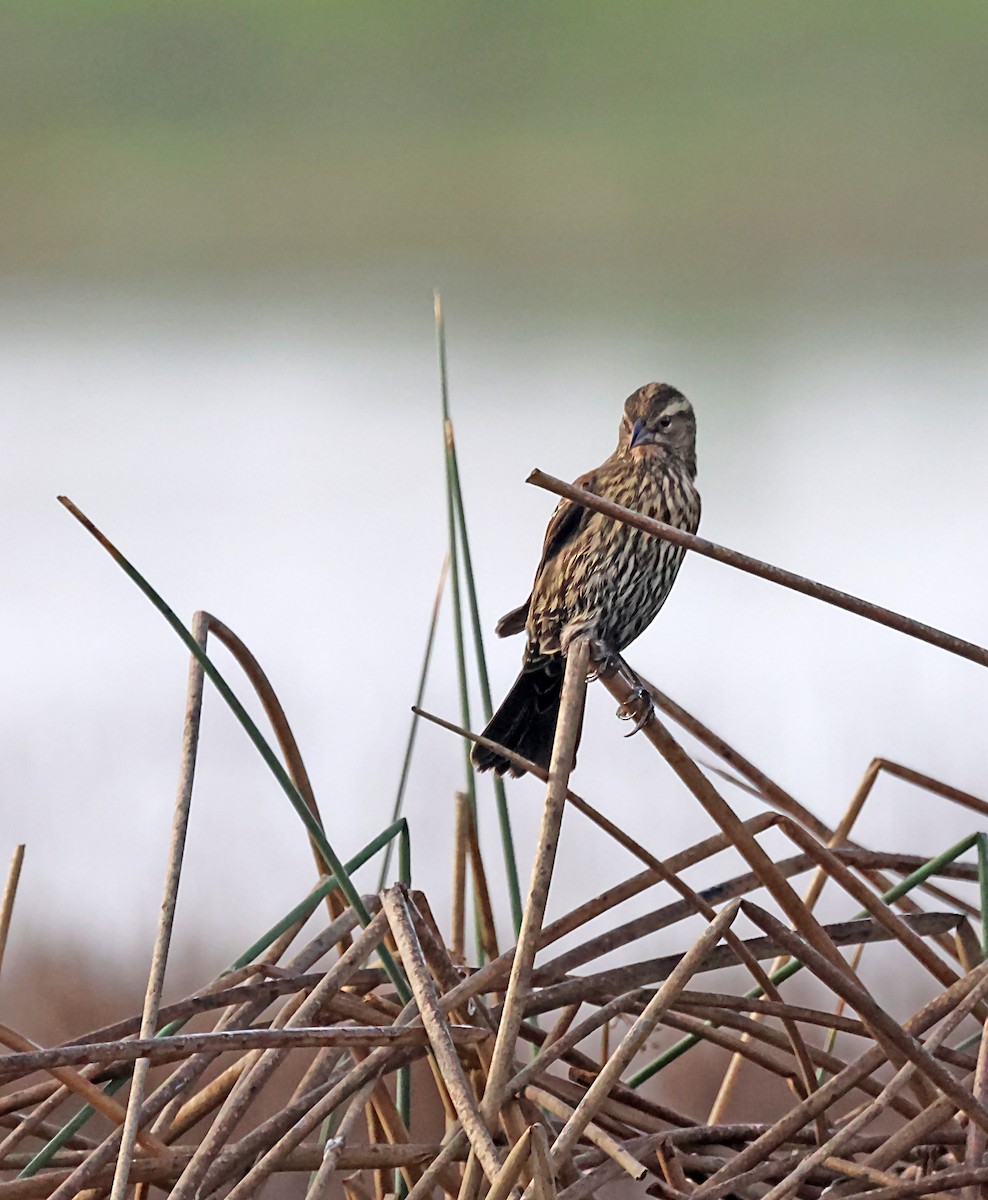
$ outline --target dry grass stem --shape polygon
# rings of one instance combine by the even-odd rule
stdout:
[[[0,902],[0,969],[1,971],[5,953],[12,915],[25,853],[25,844],[18,844],[14,850],[2,898]]]

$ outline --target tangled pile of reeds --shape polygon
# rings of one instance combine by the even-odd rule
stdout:
[[[578,1200],[610,1182],[631,1179],[654,1196],[706,1200],[732,1196],[770,1200],[867,1191],[873,1200],[954,1194],[988,1184],[988,934],[988,839],[981,831],[931,857],[872,851],[850,840],[854,824],[883,769],[984,817],[986,802],[897,764],[874,760],[837,828],[829,828],[703,724],[649,684],[655,708],[643,716],[643,733],[719,832],[662,860],[568,787],[591,659],[585,643],[571,649],[530,886],[522,901],[503,790],[496,791],[517,938],[511,949],[499,949],[477,832],[472,779],[458,802],[453,911],[446,931],[409,877],[407,824],[401,817],[345,864],[328,841],[292,732],[269,682],[242,642],[221,621],[200,612],[189,630],[128,561],[66,500],[69,507],[173,626],[192,656],[181,773],[160,927],[142,1015],[47,1050],[1,1025],[0,1199],[138,1194],[161,1188],[177,1200],[218,1195],[243,1200],[291,1174],[293,1195],[368,1197],[555,1198]],[[318,888],[216,979],[183,1001],[164,1006],[162,992],[191,797],[205,678],[221,692],[308,829],[321,879]],[[572,806],[637,859],[637,873],[547,925],[543,922],[565,807]],[[534,481],[653,533],[988,665],[988,650],[665,526],[540,475]],[[704,1043],[731,1055],[714,1108],[702,1116],[658,1101],[644,1084]],[[883,941],[890,969],[924,979],[936,994],[915,1013],[880,1005],[857,971],[862,949]],[[229,647],[263,702],[282,753],[277,755],[206,653],[210,635]],[[451,425],[445,408],[452,580],[463,564],[472,618],[477,618]],[[792,1101],[770,1122],[727,1123],[723,1117],[766,1079],[785,1081]],[[683,934],[682,953],[633,961],[636,942],[698,916],[706,925],[699,937]],[[739,852],[749,870],[697,893],[685,872],[726,850]],[[379,895],[359,895],[350,874],[398,842],[397,883],[383,866]],[[709,776],[721,773],[761,799],[768,810],[742,823]],[[826,881],[847,895],[848,920],[822,925],[814,910]],[[639,679],[623,667],[601,677],[620,705],[633,708]],[[667,719],[692,735],[721,765],[705,773],[671,734]],[[796,972],[815,981],[814,1005],[792,1003],[780,989]],[[793,844],[791,856],[773,860],[758,840],[770,828]],[[690,987],[703,972],[731,968],[729,991]],[[624,916],[620,906],[652,888],[657,896],[644,915]],[[0,916],[0,955],[16,888],[17,858]],[[944,879],[980,885],[976,904],[944,887]],[[327,923],[303,945],[299,935],[326,902]],[[469,959],[465,927],[473,895],[478,945]],[[617,948],[632,960],[618,967],[601,964]],[[801,897],[790,880],[810,873]],[[181,1033],[192,1018],[212,1028]],[[652,1042],[679,1036],[657,1056]]]
[[[584,648],[572,656],[544,817],[518,943],[499,954],[489,926],[481,937],[492,955],[482,966],[464,965],[460,934],[446,938],[423,895],[402,883],[340,906],[317,935],[299,948],[298,933],[327,896],[337,896],[346,871],[330,877],[212,984],[177,1004],[157,1007],[154,978],[145,1014],[51,1050],[38,1050],[7,1028],[0,1035],[16,1051],[2,1058],[0,1169],[19,1174],[0,1185],[0,1198],[97,1195],[156,1185],[175,1197],[255,1195],[274,1173],[303,1173],[307,1197],[326,1196],[335,1182],[354,1200],[398,1190],[415,1197],[529,1194],[589,1197],[601,1184],[628,1176],[662,1196],[816,1196],[826,1184],[887,1198],[942,1193],[987,1181],[984,1017],[988,974],[978,910],[940,887],[942,877],[985,883],[985,836],[979,833],[930,860],[864,850],[848,834],[882,768],[983,813],[983,802],[889,763],[873,763],[837,831],[827,830],[695,720],[657,692],[658,701],[776,809],[742,824],[656,716],[645,733],[691,791],[721,823],[722,832],[661,862],[566,787],[587,666]],[[545,927],[543,919],[560,821],[569,802],[637,856],[644,869]],[[839,950],[889,940],[937,982],[937,996],[906,1019],[879,1006]],[[640,1085],[703,1041],[735,1054],[713,1113],[702,1119],[647,1098]],[[728,1124],[719,1119],[740,1061],[790,1084],[793,1105],[772,1124]],[[710,923],[683,953],[601,970],[600,957],[699,913]],[[665,884],[679,894],[552,957],[551,946],[642,892]],[[686,869],[733,845],[753,869],[697,894],[682,878]],[[415,1108],[426,1108],[426,1088],[445,1113],[445,1126],[428,1144],[411,1140],[410,1065],[421,1058],[432,1071],[415,1073]],[[838,1003],[834,1009],[789,1004],[778,989],[796,970],[814,976]],[[846,892],[861,916],[821,926],[811,911],[827,877]],[[738,988],[715,993],[688,987],[696,974],[733,965]],[[771,825],[794,841],[794,856],[772,863],[756,840]],[[295,1065],[292,1095],[265,1114],[263,1098],[290,1059]],[[675,1031],[681,1039],[647,1065],[648,1041],[659,1030]],[[94,1111],[112,1120],[112,1132],[93,1141],[84,1129]],[[790,919],[786,925],[749,897],[766,891]],[[458,854],[460,887],[476,843],[465,833]],[[622,1037],[601,1043],[599,1033],[618,1018],[632,1018]],[[202,670],[193,663],[189,728],[194,728]],[[177,1032],[190,1017],[212,1018],[209,1032]],[[741,911],[760,933],[743,939],[732,928]],[[77,1112],[58,1130],[50,1118],[73,1101]],[[911,896],[919,888],[934,898],[936,911],[924,911]],[[803,900],[788,880],[814,872]],[[617,697],[627,699],[629,680],[607,680]],[[873,1132],[878,1116],[894,1119],[894,1131]],[[379,839],[347,867],[352,870],[384,843]],[[112,1093],[130,1083],[127,1111]],[[47,1078],[25,1087],[20,1081],[36,1071]],[[833,1049],[837,1033],[848,1048],[842,1058]],[[976,847],[977,864],[957,862]]]

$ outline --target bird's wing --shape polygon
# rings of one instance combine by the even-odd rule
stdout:
[[[522,605],[506,614],[498,621],[495,627],[496,636],[503,638],[511,636],[523,631],[526,625],[531,596]]]
[[[535,576],[540,575],[546,566],[550,562],[571,542],[581,533],[593,515],[593,511],[568,499],[562,499],[557,506],[547,528],[541,560]],[[574,486],[584,488],[592,493],[596,494],[596,483],[600,472],[599,468],[581,476],[574,481]]]
[[[561,550],[578,536],[593,515],[592,511],[568,499],[560,499],[546,530],[542,556],[536,572],[537,581],[548,564],[557,557]],[[498,622],[495,628],[498,637],[508,637],[525,630],[531,599],[531,594],[524,604],[506,614]],[[600,468],[578,477],[573,485],[594,492]]]

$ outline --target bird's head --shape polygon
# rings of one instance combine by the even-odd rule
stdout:
[[[621,424],[619,448],[636,456],[652,454],[659,451],[680,460],[692,476],[696,471],[695,443],[696,439],[696,424],[693,409],[688,399],[673,386],[663,383],[649,383],[638,389],[626,400]]]

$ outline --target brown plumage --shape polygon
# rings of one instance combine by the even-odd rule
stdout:
[[[548,769],[560,700],[566,651],[575,636],[590,636],[608,650],[620,652],[649,626],[667,598],[682,561],[683,549],[563,499],[552,514],[530,599],[500,620],[495,630],[502,637],[526,630],[527,640],[521,673],[483,735]],[[671,385],[652,382],[638,389],[625,403],[616,451],[598,468],[574,481],[590,492],[677,527],[696,532],[700,516],[700,499],[695,487],[695,418],[689,401]],[[522,773],[501,755],[478,745],[471,756],[478,770]]]

